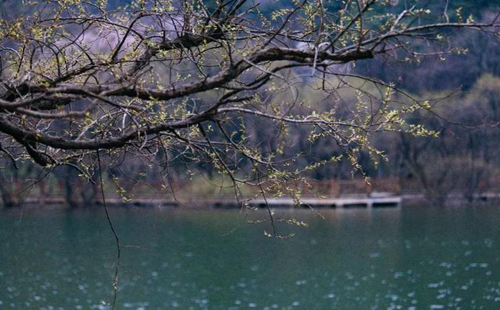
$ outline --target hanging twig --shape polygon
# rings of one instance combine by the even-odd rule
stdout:
[[[116,256],[115,269],[113,281],[113,293],[114,291],[113,301],[111,305],[113,310],[116,309],[116,303],[118,290],[119,278],[119,271],[121,252],[120,240],[110,217],[109,212],[106,201],[104,190],[103,174],[99,152],[99,150],[96,150],[97,157],[98,161],[99,172],[101,192],[103,201],[103,204],[108,224],[114,236],[116,244]]]

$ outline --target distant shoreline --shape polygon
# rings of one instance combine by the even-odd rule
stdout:
[[[241,209],[244,203],[247,207],[258,208],[265,208],[268,206],[274,209],[292,209],[296,208],[331,209],[396,208],[418,206],[432,204],[436,203],[428,199],[422,194],[392,195],[388,194],[380,197],[367,195],[351,195],[339,197],[323,199],[313,198],[301,198],[301,206],[297,206],[291,198],[268,198],[267,203],[262,199],[254,199],[249,202],[241,201],[239,202],[235,199],[217,199],[209,200],[205,199],[193,200],[145,199],[135,199],[125,200],[114,197],[106,198],[106,203],[108,207],[119,208],[139,208],[150,209],[154,208],[169,209],[204,209],[208,210],[219,209]],[[104,202],[100,199],[95,199],[88,203],[81,202],[75,206],[70,206],[63,197],[50,197],[48,198],[27,198],[20,201],[18,205],[9,207],[3,206],[4,209],[30,208],[48,208],[89,209],[102,207]],[[500,194],[487,193],[479,195],[472,201],[467,200],[461,195],[449,195],[446,200],[445,206],[490,205],[496,205],[500,204]]]

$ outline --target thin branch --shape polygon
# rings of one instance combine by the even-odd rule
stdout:
[[[119,272],[121,253],[121,249],[120,240],[112,222],[109,212],[106,200],[104,189],[103,173],[99,151],[100,150],[96,150],[97,158],[98,160],[99,176],[102,199],[107,221],[115,239],[116,249],[116,255],[115,268],[113,280],[113,293],[112,310],[116,309],[116,304],[118,292],[119,284]]]

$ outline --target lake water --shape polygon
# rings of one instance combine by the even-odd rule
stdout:
[[[279,232],[297,234],[286,240],[264,237],[264,231],[270,231],[269,224],[247,224],[248,219],[267,219],[264,211],[249,211],[247,215],[232,211],[203,211],[111,209],[111,214],[123,244],[117,309],[500,309],[500,208],[419,208],[363,210],[322,210],[325,220],[307,210],[286,211],[277,215],[306,221],[311,225],[307,228],[284,225],[278,226]],[[27,210],[0,212],[0,309],[110,309],[106,304],[112,300],[112,283],[114,268],[114,240],[102,210],[64,211]]]

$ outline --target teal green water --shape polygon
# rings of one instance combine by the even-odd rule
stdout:
[[[247,224],[248,219],[266,219],[265,212],[249,211],[249,216],[233,211],[200,211],[112,209],[111,213],[123,244],[117,309],[500,309],[500,208],[408,208],[400,209],[322,211],[325,220],[306,210],[287,211],[281,215],[307,221],[311,226],[307,228],[278,226],[282,233],[295,232],[295,237],[285,240],[266,238],[263,233],[268,224]],[[0,309],[110,309],[106,304],[112,300],[112,286],[114,255],[114,241],[102,210],[68,212],[63,211],[25,210],[0,212]]]

